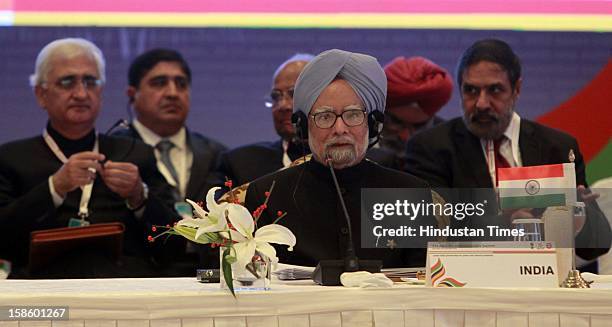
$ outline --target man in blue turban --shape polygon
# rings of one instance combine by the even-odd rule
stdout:
[[[277,252],[280,262],[299,265],[313,266],[323,259],[343,259],[347,254],[347,245],[352,235],[356,254],[361,259],[381,259],[384,266],[422,266],[424,262],[424,251],[420,250],[377,248],[361,248],[361,188],[427,188],[427,184],[414,176],[385,168],[364,158],[369,145],[379,135],[385,104],[387,81],[383,70],[375,58],[367,55],[334,49],[319,54],[304,68],[297,81],[294,93],[294,118],[297,136],[307,139],[312,152],[312,159],[304,163],[260,178],[251,183],[247,191],[246,205],[252,212],[266,200],[266,194],[271,194],[258,220],[258,226],[273,223],[279,215],[287,214],[276,222],[289,228],[298,238],[293,253],[279,247]],[[331,173],[332,168],[338,180],[340,194],[346,204],[348,217],[344,214]],[[274,182],[272,194],[267,193]]]

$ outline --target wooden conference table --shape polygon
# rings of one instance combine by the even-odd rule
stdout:
[[[31,280],[0,280],[0,307],[6,311],[8,307],[25,306],[67,306],[69,310],[69,321],[0,321],[0,326],[148,326],[204,326],[208,327],[241,326],[291,327],[314,326],[421,326],[430,327],[449,326],[570,327],[590,326],[595,327],[612,326],[612,284],[599,283],[592,289],[533,289],[471,288],[458,289],[440,288],[436,289],[419,286],[398,285],[388,289],[356,289],[316,286],[310,281],[275,283],[270,291],[240,292],[235,300],[227,291],[220,290],[218,284],[200,284],[193,278],[169,278],[163,279]]]

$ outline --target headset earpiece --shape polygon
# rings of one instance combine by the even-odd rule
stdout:
[[[296,134],[296,137],[301,141],[307,141],[308,137],[308,119],[306,115],[301,111],[296,111],[298,112],[293,113],[291,118],[293,126],[294,126]]]
[[[376,144],[381,133],[383,128],[384,115],[381,111],[375,110],[368,114],[368,130],[369,134],[370,146]]]

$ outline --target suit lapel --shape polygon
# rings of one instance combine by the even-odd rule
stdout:
[[[461,182],[460,185],[466,187],[492,187],[491,177],[488,172],[488,168],[484,156],[480,140],[468,131],[463,121],[460,121],[457,125],[455,136],[457,136],[453,141],[457,150],[458,163],[460,171],[460,175],[466,176],[467,180]]]
[[[193,159],[190,171],[190,176],[186,191],[186,195],[188,198],[192,198],[199,195],[197,193],[201,188],[206,181],[206,177],[211,169],[211,154],[209,153],[207,144],[202,140],[196,137],[192,137],[191,133],[187,129],[187,143],[193,154]]]
[[[130,136],[137,139],[138,140],[144,142],[141,135],[140,135],[136,129],[133,124],[130,124],[127,133],[129,133],[129,137]]]
[[[532,166],[539,165],[543,164],[541,156],[542,155],[541,146],[538,139],[534,134],[535,134],[534,126],[527,120],[521,119],[521,122],[519,136],[519,146],[521,154],[522,166]]]
[[[283,166],[283,160],[284,152],[282,144],[282,139],[280,140],[275,142],[271,144],[271,148],[276,149],[275,153],[274,151],[275,155],[272,159],[271,157],[272,163],[270,164],[274,164],[275,170],[281,169]],[[289,158],[293,161],[294,159]]]

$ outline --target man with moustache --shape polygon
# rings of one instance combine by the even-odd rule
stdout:
[[[520,94],[522,82],[520,60],[507,43],[497,39],[484,39],[476,42],[465,51],[459,60],[456,77],[460,92],[464,116],[456,118],[416,135],[407,143],[407,168],[409,172],[426,180],[434,187],[463,188],[492,188],[496,183],[496,169],[502,167],[533,166],[569,162],[571,157],[575,157],[576,179],[579,194],[587,204],[587,221],[576,240],[578,254],[585,259],[593,258],[609,250],[611,237],[610,226],[593,200],[595,195],[587,193],[584,161],[576,141],[572,136],[520,117],[514,110]]]
[[[362,248],[360,230],[361,188],[426,188],[427,184],[414,176],[386,168],[364,158],[370,141],[377,136],[385,106],[387,80],[383,70],[375,58],[367,55],[334,49],[323,52],[316,57],[304,68],[297,81],[293,98],[298,131],[307,138],[312,154],[312,159],[300,165],[288,168],[262,177],[250,183],[246,196],[246,205],[251,211],[263,204],[273,183],[274,187],[258,221],[259,226],[273,223],[279,216],[278,210],[287,214],[277,222],[292,230],[298,241],[292,253],[281,247],[277,248],[279,260],[284,263],[313,266],[323,259],[340,259],[346,255],[349,231],[328,164],[333,167],[351,222],[356,254],[361,259],[381,259],[384,266],[407,266],[424,264],[424,251],[416,250],[378,248],[374,249]]]
[[[210,188],[223,183],[223,177],[214,171],[219,155],[226,148],[217,141],[187,129],[185,123],[190,110],[191,72],[188,64],[181,54],[175,50],[159,48],[147,51],[133,60],[129,68],[127,95],[137,117],[130,125],[128,130],[118,131],[115,135],[134,138],[153,147],[157,161],[157,166],[169,184],[173,187],[175,206],[179,210],[191,211],[191,206],[184,202],[185,198],[201,202]],[[198,267],[214,267],[218,265],[218,257],[206,250],[199,255],[196,246],[181,238],[173,238],[160,245],[159,252],[166,255],[159,258],[163,264],[163,274],[167,276],[194,276]]]
[[[175,191],[175,201],[180,202],[187,198],[198,201],[204,199],[208,190],[213,186],[223,182],[223,178],[214,172],[215,165],[221,152],[226,149],[222,144],[212,139],[187,129],[185,125],[190,109],[191,79],[191,71],[188,64],[181,54],[175,50],[159,48],[147,51],[133,60],[129,68],[127,95],[137,117],[130,125],[129,130],[119,131],[114,135],[133,137],[155,148],[158,168]]]
[[[69,38],[52,41],[39,52],[31,81],[38,103],[49,117],[42,135],[5,144],[0,147],[0,223],[7,228],[0,243],[0,256],[14,263],[14,277],[48,278],[137,277],[156,276],[155,268],[150,260],[150,249],[145,237],[153,224],[162,225],[173,223],[170,207],[171,192],[156,167],[154,154],[148,146],[96,133],[95,122],[101,109],[102,91],[105,81],[105,60],[99,48],[87,40]],[[107,256],[106,251],[86,246],[67,251],[42,270],[27,272],[30,232],[44,229],[119,221],[125,225],[123,253],[119,263]]]
[[[296,80],[304,67],[314,56],[300,53],[289,58],[278,67],[274,73],[270,95],[265,104],[267,108],[271,109],[275,130],[281,139],[273,142],[261,142],[242,146],[231,150],[222,154],[219,169],[220,174],[232,180],[234,186],[238,186],[270,173],[290,166],[293,161],[311,152],[296,134],[290,118],[293,112],[293,97]]]

